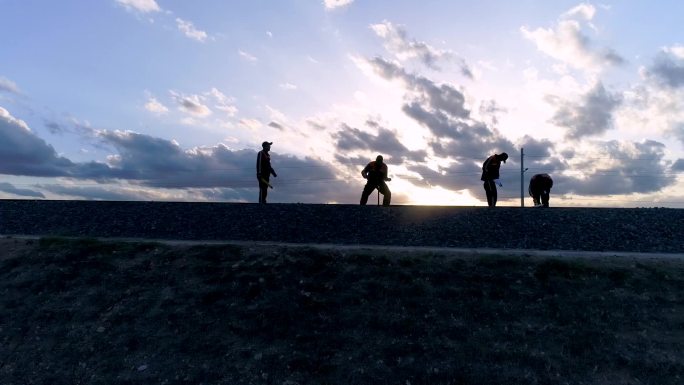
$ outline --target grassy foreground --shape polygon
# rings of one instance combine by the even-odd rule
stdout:
[[[229,246],[182,246],[55,239],[36,241],[4,239],[0,244],[0,384],[14,384],[420,384],[684,384],[684,260],[572,259],[495,256],[459,257],[422,252],[333,251],[302,248],[265,248]]]

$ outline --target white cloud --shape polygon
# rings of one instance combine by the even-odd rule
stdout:
[[[579,17],[584,19],[588,21],[592,20],[596,13],[596,9],[593,5],[585,3],[581,3],[568,11],[561,16],[567,18],[572,18]]]
[[[255,119],[242,119],[238,122],[241,126],[252,130],[256,130],[262,127],[262,123],[259,121]]]
[[[170,91],[170,94],[179,105],[180,110],[195,117],[202,118],[208,116],[212,113],[211,109],[204,104],[204,97],[200,95],[185,95],[178,93],[174,91]]]
[[[156,114],[164,114],[168,112],[168,108],[161,103],[155,98],[151,97],[145,105],[145,109]]]
[[[324,4],[326,9],[331,10],[339,8],[344,7],[351,4],[355,0],[324,0]]]
[[[216,104],[213,106],[217,109],[226,113],[229,117],[233,117],[237,114],[238,110],[236,106],[234,106],[235,99],[227,96],[220,91],[216,88],[212,88],[210,91],[205,94],[215,99]]]
[[[192,22],[183,20],[179,18],[176,18],[177,28],[182,32],[189,38],[196,40],[200,42],[205,42],[209,35],[204,31],[199,30],[195,28]]]
[[[240,56],[246,60],[250,61],[255,62],[258,60],[255,56],[247,52],[240,50],[238,52]]]
[[[562,15],[560,20],[554,28],[539,28],[532,30],[525,26],[521,27],[520,30],[524,37],[536,44],[538,50],[554,58],[575,68],[592,71],[601,71],[605,66],[622,64],[625,60],[610,48],[596,48],[592,41],[583,31],[583,25],[593,19],[596,10],[592,5],[581,4]],[[591,24],[587,24],[590,28],[594,28]]]
[[[289,83],[282,83],[284,84],[280,84],[280,86],[282,89],[289,90],[296,90],[297,88],[297,86],[293,84]]]
[[[143,13],[156,12],[162,11],[161,9],[155,0],[116,0],[116,2],[123,6],[130,11],[135,11]]]
[[[4,91],[17,94],[19,93],[19,90],[15,83],[8,79],[0,76],[0,91]]]
[[[684,46],[680,45],[674,45],[676,46],[669,47],[665,47],[663,50],[667,53],[671,54],[681,59],[684,59]]]

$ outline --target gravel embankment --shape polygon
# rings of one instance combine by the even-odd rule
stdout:
[[[502,207],[491,209],[484,207],[395,206],[387,208],[373,206],[293,204],[270,204],[266,206],[238,203],[129,202],[20,200],[0,200],[0,234],[94,237],[125,237],[193,240],[220,240],[415,246],[430,246],[609,251],[684,253],[684,210],[660,208],[617,209],[611,208],[553,208],[545,209]]]

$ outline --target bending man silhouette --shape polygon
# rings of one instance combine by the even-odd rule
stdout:
[[[360,201],[360,205],[366,205],[369,196],[376,188],[383,196],[383,206],[390,206],[391,193],[385,182],[392,179],[387,177],[388,173],[387,166],[383,161],[383,157],[379,154],[374,162],[372,161],[366,165],[366,167],[362,170],[361,174],[367,181],[362,193]]]
[[[544,207],[549,207],[549,203],[550,191],[553,185],[553,180],[549,175],[544,173],[545,174],[537,174],[533,176],[530,180],[528,191],[530,196],[532,196],[535,207],[543,206]]]
[[[487,158],[487,160],[483,163],[481,180],[484,181],[484,188],[486,193],[488,205],[490,207],[495,207],[497,202],[497,190],[496,185],[502,186],[498,179],[499,179],[499,171],[502,160],[504,164],[508,158],[508,154],[504,152],[500,154],[495,154]]]

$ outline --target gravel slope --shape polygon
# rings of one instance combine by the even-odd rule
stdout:
[[[395,206],[387,208],[375,206],[291,204],[271,204],[264,206],[246,203],[117,202],[95,201],[0,200],[0,234],[12,234],[99,237],[123,237],[204,240],[226,240],[414,246],[430,246],[607,251],[664,252],[684,253],[684,210],[660,208],[615,209],[611,208],[553,208],[545,209],[502,207],[491,209],[484,207]]]

